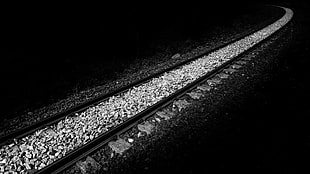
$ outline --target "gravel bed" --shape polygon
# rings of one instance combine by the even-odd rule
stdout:
[[[34,123],[44,118],[52,116],[52,115],[63,111],[97,96],[103,95],[116,89],[127,85],[136,80],[141,79],[162,70],[172,66],[177,63],[184,61],[213,48],[228,42],[237,37],[242,36],[245,31],[249,30],[251,31],[252,26],[260,24],[260,22],[271,16],[266,16],[259,20],[257,20],[257,17],[252,17],[256,20],[252,20],[250,16],[245,16],[244,19],[239,19],[233,23],[231,27],[219,27],[215,29],[203,39],[203,45],[199,42],[188,40],[184,44],[177,55],[172,52],[159,53],[147,59],[137,60],[132,63],[123,73],[118,74],[115,80],[104,81],[96,87],[77,92],[65,99],[59,101],[51,105],[35,110],[28,110],[23,113],[17,113],[18,116],[13,116],[7,117],[13,119],[5,119],[0,126],[0,135],[4,135],[13,131]],[[252,21],[256,21],[256,23]]]
[[[99,136],[98,135],[107,131],[112,127],[119,124],[156,103],[192,82],[205,75],[210,71],[243,52],[267,37],[287,23],[291,18],[293,14],[291,10],[285,9],[288,13],[276,22],[259,31],[244,38],[217,51],[211,53],[176,69],[166,73],[143,84],[132,88],[125,92],[111,97],[95,106],[88,109],[80,113],[76,113],[74,117],[67,117],[55,125],[49,126],[23,138],[15,141],[14,143],[1,147],[0,166],[0,172],[9,171],[16,171],[21,173],[25,173],[30,170],[39,170],[50,164],[65,155],[72,150],[84,144]]]
[[[208,173],[212,171],[218,172],[223,170],[228,172],[243,169],[245,165],[251,164],[263,163],[254,156],[250,158],[242,158],[244,154],[239,154],[241,149],[250,144],[236,144],[242,146],[237,150],[230,148],[231,144],[224,146],[220,143],[214,144],[217,148],[206,146],[216,142],[210,137],[221,124],[231,122],[233,112],[248,101],[244,99],[249,96],[253,97],[253,89],[271,80],[269,76],[274,76],[274,69],[279,65],[279,54],[287,48],[287,37],[290,28],[287,27],[260,46],[242,56],[242,59],[249,62],[230,76],[223,84],[211,87],[207,84],[199,85],[199,91],[205,91],[203,99],[197,100],[186,99],[190,104],[187,108],[175,115],[170,120],[166,121],[162,118],[158,122],[159,118],[156,114],[149,119],[157,121],[152,123],[155,127],[153,133],[142,136],[136,126],[119,137],[129,142],[130,138],[132,147],[122,154],[119,154],[110,147],[106,146],[102,148],[90,156],[102,167],[96,169],[88,165],[87,172],[110,173]],[[63,173],[82,173],[80,167],[75,165]],[[267,170],[276,169],[272,162]],[[198,146],[197,144],[201,143],[201,138],[208,142]],[[210,151],[213,153],[205,154],[204,151]],[[238,118],[241,116],[237,114],[233,116]],[[237,157],[241,155],[242,161]],[[256,171],[258,168],[251,166]],[[246,117],[252,117],[252,115],[246,115]],[[233,140],[228,137],[229,142]],[[166,107],[165,110],[171,107]],[[254,139],[259,138],[254,136]],[[220,128],[226,130],[226,128]]]

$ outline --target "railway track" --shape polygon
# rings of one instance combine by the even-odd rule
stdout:
[[[230,74],[237,70],[249,60],[238,60],[242,54],[251,49],[279,30],[291,20],[293,13],[290,9],[283,8],[285,12],[284,16],[273,23],[271,21],[262,28],[257,29],[253,32],[234,40],[211,51],[204,53],[186,61],[180,63],[164,71],[155,74],[116,91],[100,97],[49,118],[0,138],[1,145],[0,154],[0,173],[10,170],[21,170],[18,172],[26,172],[35,168],[37,173],[58,173],[66,169],[84,157],[88,155],[138,124],[141,120],[145,120],[167,106],[172,104],[184,95],[194,91],[194,94],[199,95],[199,89],[203,86],[207,89],[219,83]],[[40,146],[51,146],[58,145],[62,143],[50,143],[60,141],[65,135],[58,133],[71,134],[65,127],[76,121],[83,123],[83,119],[87,121],[92,121],[95,119],[94,123],[98,123],[95,128],[88,126],[89,130],[85,130],[83,126],[74,129],[80,129],[83,134],[82,142],[72,142],[77,145],[68,144],[75,147],[64,150],[65,147],[59,148],[57,151],[48,149],[40,149]],[[48,151],[49,161],[45,162],[40,162],[39,156],[43,156],[35,152]],[[50,142],[43,145],[39,140],[32,143],[33,137],[38,138],[44,138],[44,142]],[[116,122],[112,127],[101,127],[99,123],[109,125],[109,121]],[[140,99],[136,99],[137,94],[141,94],[141,102],[137,104],[135,101],[140,101]],[[17,154],[20,156],[14,159],[10,157]],[[131,109],[124,109],[120,107],[126,107]],[[114,106],[118,101],[118,107]],[[121,113],[113,113],[118,110]],[[68,140],[75,140],[73,137]],[[61,132],[64,128],[66,132]],[[6,166],[11,166],[8,170]],[[109,110],[109,107],[114,109]],[[30,160],[38,159],[34,161]]]

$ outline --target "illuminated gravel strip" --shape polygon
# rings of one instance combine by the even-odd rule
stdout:
[[[111,97],[97,105],[88,109],[82,113],[77,113],[72,117],[67,117],[59,122],[57,125],[49,126],[23,138],[15,141],[13,144],[2,146],[0,150],[0,173],[7,171],[15,171],[19,173],[25,173],[31,169],[39,170],[55,161],[74,149],[85,144],[111,128],[142,111],[192,82],[205,75],[210,71],[243,52],[272,34],[286,24],[292,18],[293,12],[285,7],[286,13],[281,19],[261,30],[242,39],[219,50],[211,53],[174,70],[170,71],[139,86],[134,87],[122,94]]]

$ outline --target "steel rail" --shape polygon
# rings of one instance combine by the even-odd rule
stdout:
[[[264,28],[276,20],[278,16],[275,16],[254,27],[245,32],[241,35],[221,45],[215,47],[198,55],[184,61],[177,63],[170,67],[160,71],[145,78],[143,78],[125,86],[103,95],[96,97],[85,102],[77,105],[64,111],[43,119],[31,125],[22,128],[15,131],[2,136],[0,136],[0,146],[1,146],[14,139],[19,139],[47,126],[52,125],[58,122],[67,116],[69,116],[77,112],[80,112],[88,108],[101,102],[107,98],[122,93],[127,90],[135,86],[145,83],[145,82],[162,74],[165,72],[169,71],[186,64],[199,58],[210,53],[220,49],[245,37],[260,30],[262,28]]]
[[[198,86],[200,84],[205,82],[229,66],[234,62],[238,60],[245,54],[254,49],[265,42],[272,36],[279,32],[282,28],[276,31],[266,38],[265,38],[260,42],[251,47],[247,50],[234,57],[211,71],[204,76],[199,78],[193,82],[178,90],[174,93],[155,104],[146,109],[132,117],[128,119],[124,122],[116,126],[107,132],[100,135],[95,139],[76,149],[71,151],[65,156],[42,169],[36,173],[59,173],[63,171],[80,160],[98,149],[104,145],[105,145],[110,141],[116,138],[121,134],[125,132],[130,129],[141,121],[145,120],[154,114],[159,110],[167,106],[177,99],[184,95],[184,94]],[[200,57],[204,55],[211,53],[207,52],[199,56]]]

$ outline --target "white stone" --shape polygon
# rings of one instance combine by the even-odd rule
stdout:
[[[5,159],[3,159],[0,161],[0,165],[2,165],[6,164],[7,160],[8,159],[3,158]]]

